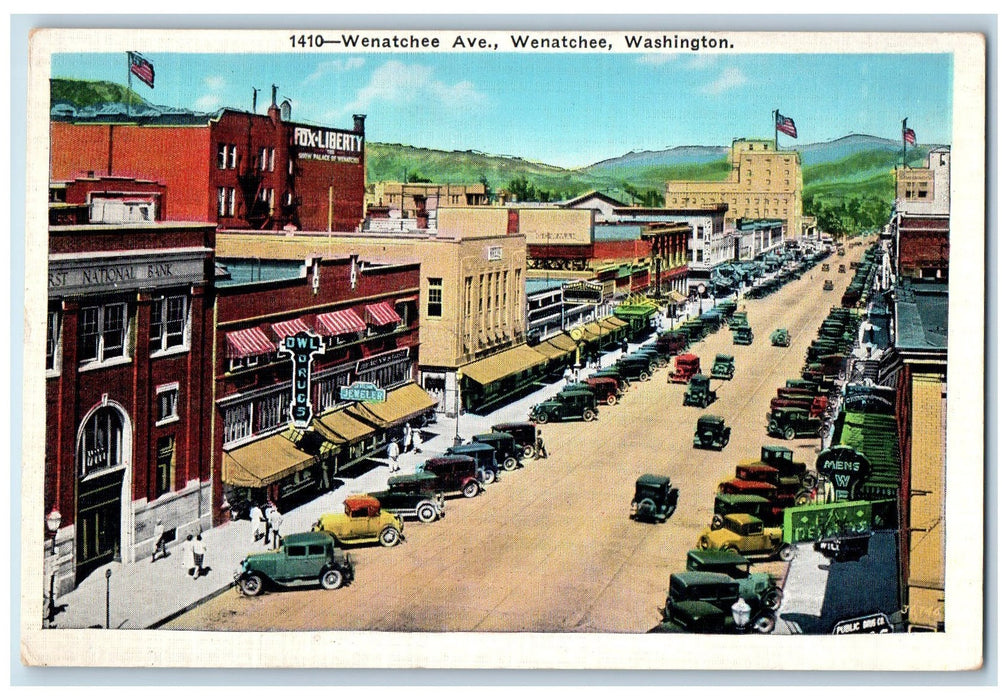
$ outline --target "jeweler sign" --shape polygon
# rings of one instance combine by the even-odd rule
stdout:
[[[313,333],[305,331],[301,331],[294,335],[285,337],[280,347],[281,351],[291,355],[293,366],[293,396],[289,408],[289,413],[293,426],[298,429],[305,429],[309,426],[313,416],[310,392],[311,365],[315,354],[324,352],[324,344],[321,337]]]
[[[385,389],[381,388],[374,384],[369,382],[354,382],[353,385],[340,387],[340,396],[341,400],[352,401],[356,401],[368,403],[380,403],[385,402],[387,394]]]
[[[889,620],[888,616],[882,613],[877,613],[838,622],[833,627],[832,634],[836,635],[853,634],[869,634],[892,633],[893,629],[892,625]]]

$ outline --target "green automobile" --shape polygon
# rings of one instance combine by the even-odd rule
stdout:
[[[754,610],[763,607],[776,611],[781,605],[783,592],[769,573],[751,571],[752,562],[747,558],[731,550],[702,550],[694,549],[687,553],[686,566],[688,571],[702,571],[726,574],[739,583],[739,594]]]
[[[281,546],[274,550],[248,554],[241,562],[234,578],[242,594],[248,596],[260,595],[267,582],[283,586],[303,585],[316,583],[326,590],[334,590],[350,583],[354,575],[354,567],[349,558],[336,548],[331,537],[322,532],[308,532],[287,535],[283,538]]]

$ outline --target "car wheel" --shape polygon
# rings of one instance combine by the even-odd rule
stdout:
[[[647,381],[650,379],[650,374],[646,371],[642,371],[639,376],[639,380],[642,382]]]
[[[328,590],[335,590],[341,587],[343,582],[343,573],[337,569],[330,569],[322,573],[320,577],[320,584],[323,589]]]
[[[437,510],[431,503],[422,503],[417,510],[417,516],[420,521],[424,523],[429,523],[434,522],[437,518]]]
[[[796,496],[794,502],[795,506],[804,506],[810,504],[812,500],[811,494],[807,492],[802,492]]]
[[[721,529],[724,524],[724,517],[720,514],[714,514],[712,518],[712,522],[711,527],[712,530]]]
[[[795,431],[793,427],[787,426],[783,431],[783,435],[785,440],[790,440],[794,439],[795,435]]]
[[[397,545],[401,540],[401,536],[398,530],[391,526],[387,526],[380,533],[379,539],[381,546],[390,547]]]
[[[614,394],[609,394],[606,398],[607,405],[612,406],[616,405],[617,401],[617,396]]]
[[[781,560],[785,562],[790,562],[795,558],[797,551],[794,545],[785,543],[781,545],[780,549],[778,551],[778,555]]]
[[[258,574],[248,574],[242,577],[239,583],[241,593],[247,596],[257,596],[262,592],[264,585],[264,579]]]
[[[760,634],[769,634],[774,630],[776,622],[775,617],[768,615],[762,615],[753,621],[752,626],[754,631]]]
[[[711,545],[709,538],[706,536],[702,536],[698,543],[699,549],[704,549],[702,550],[710,549]]]
[[[594,412],[590,409],[585,409],[583,413],[583,421],[590,421],[594,419]]]
[[[470,481],[463,487],[462,491],[462,495],[466,498],[472,498],[479,494],[479,485],[474,481]]]
[[[725,551],[731,552],[738,555],[742,555],[738,547],[734,545],[723,545],[721,549]]]
[[[777,586],[773,586],[763,593],[762,599],[763,605],[772,610],[778,610],[781,604],[783,597],[783,592],[781,588]]]
[[[516,469],[518,465],[518,461],[513,457],[509,455],[504,461],[503,467],[505,471],[512,471]]]
[[[477,471],[477,476],[480,482],[485,485],[492,484],[495,480],[495,474],[492,470],[488,469],[481,469]]]
[[[544,424],[548,422],[549,418],[546,413],[539,413],[534,416],[534,421],[539,424]]]
[[[532,459],[535,453],[535,449],[533,445],[525,445],[522,452],[523,458],[528,459]]]
[[[802,485],[807,489],[813,489],[817,484],[818,480],[816,475],[810,472],[806,472],[802,479]]]

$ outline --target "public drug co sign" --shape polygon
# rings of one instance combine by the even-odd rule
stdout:
[[[292,387],[293,391],[292,400],[289,406],[289,413],[293,426],[298,429],[304,429],[309,427],[313,414],[310,391],[311,366],[314,354],[324,353],[325,347],[321,337],[313,333],[305,331],[301,331],[294,335],[285,337],[281,345],[280,350],[287,353],[291,356],[293,367]]]

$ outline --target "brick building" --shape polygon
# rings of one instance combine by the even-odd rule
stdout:
[[[167,191],[161,204],[165,221],[210,221],[227,228],[278,229],[287,227],[321,230],[355,230],[363,219],[364,185],[364,115],[355,115],[352,130],[323,127],[289,121],[289,109],[276,106],[276,88],[266,115],[224,109],[212,115],[172,113],[138,117],[115,116],[78,117],[54,116],[50,126],[51,159],[50,176],[55,181],[107,177],[146,178],[163,184]]]
[[[169,537],[210,526],[210,425],[203,420],[211,408],[210,375],[213,329],[214,226],[203,223],[87,223],[49,226],[46,356],[46,428],[44,509],[62,516],[48,568],[55,573],[56,594],[69,590],[96,568],[116,558],[127,562],[150,554],[156,520],[161,519]],[[57,205],[64,214],[78,216],[82,202]]]

